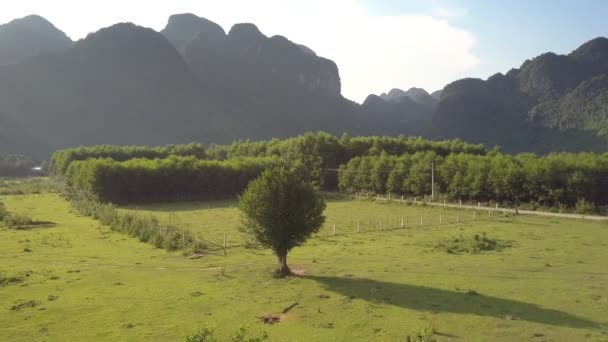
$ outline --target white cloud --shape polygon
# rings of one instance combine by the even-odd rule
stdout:
[[[32,13],[43,15],[73,38],[81,38],[89,32],[119,22],[129,21],[159,30],[163,28],[170,14],[186,12],[191,12],[219,23],[227,30],[236,22],[253,22],[267,35],[281,34],[296,42],[307,45],[320,55],[334,60],[340,68],[344,95],[360,102],[370,93],[378,93],[394,87],[407,88],[414,86],[423,87],[434,90],[463,75],[479,64],[479,59],[472,51],[476,40],[470,32],[453,26],[448,20],[455,14],[445,10],[429,15],[402,15],[380,16],[372,15],[366,7],[354,0],[310,0],[306,1],[276,0],[225,0],[221,1],[197,0],[148,1],[140,0],[73,1],[68,0],[21,0],[10,5],[4,5],[0,18],[0,23]]]

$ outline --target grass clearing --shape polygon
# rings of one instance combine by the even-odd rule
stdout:
[[[214,241],[221,241],[225,232],[233,245],[227,256],[214,252],[195,260],[185,258],[178,252],[170,253],[109,230],[90,218],[80,216],[62,199],[54,194],[0,197],[9,210],[56,223],[52,228],[24,230],[0,229],[0,275],[22,279],[5,283],[0,289],[0,338],[7,341],[60,340],[180,341],[204,327],[213,327],[217,337],[228,339],[244,325],[251,336],[261,336],[265,330],[271,341],[402,341],[419,336],[444,341],[516,341],[529,340],[578,341],[582,340],[601,341],[608,339],[608,227],[606,223],[535,217],[502,217],[455,224],[455,211],[442,211],[442,218],[447,224],[411,228],[379,231],[379,217],[384,216],[395,226],[403,215],[415,222],[426,214],[428,219],[438,220],[440,209],[361,201],[333,200],[328,203],[327,223],[318,236],[289,254],[288,263],[302,276],[274,280],[270,274],[277,260],[268,250],[239,248],[247,239],[237,231],[238,217],[234,202],[223,202],[152,205],[136,208],[180,221]],[[473,236],[484,232],[494,239],[514,242],[513,247],[479,254],[449,254],[435,249],[436,243],[457,235]],[[259,321],[264,315],[279,315],[280,322],[270,325]],[[366,219],[368,224],[356,235],[356,221]],[[369,227],[369,216],[377,216],[375,232]],[[332,236],[334,221],[339,234],[349,231],[353,234]],[[283,310],[296,302],[295,306],[284,315]]]

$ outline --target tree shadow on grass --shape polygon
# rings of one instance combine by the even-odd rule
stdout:
[[[488,296],[471,292],[467,293],[414,285],[385,282],[361,278],[351,278],[316,276],[306,276],[304,277],[319,282],[328,290],[349,297],[353,297],[365,300],[372,303],[392,305],[413,310],[436,312],[445,312],[476,315],[510,319],[518,319],[538,323],[577,328],[601,328],[600,324],[565,312],[541,307],[534,304]]]

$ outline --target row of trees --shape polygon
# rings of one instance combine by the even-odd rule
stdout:
[[[324,132],[308,133],[292,138],[283,140],[275,139],[254,142],[248,141],[238,141],[228,145],[211,145],[206,152],[208,159],[222,160],[239,157],[281,156],[292,168],[305,170],[304,176],[319,188],[334,190],[338,188],[337,172],[331,172],[355,157],[361,156],[378,155],[385,153],[391,155],[411,154],[422,151],[431,151],[440,156],[446,156],[453,153],[464,153],[476,155],[485,155],[488,151],[481,145],[465,143],[459,139],[443,141],[432,141],[417,137],[392,137],[382,136],[360,137],[351,137],[346,134],[339,138]]]
[[[393,155],[410,154],[421,151],[432,151],[438,155],[446,156],[452,153],[465,153],[483,156],[487,151],[482,145],[468,144],[460,140],[438,141],[425,140],[419,137],[351,137],[346,134],[339,138],[323,132],[309,133],[283,140],[275,139],[254,142],[248,141],[238,141],[228,145],[212,145],[207,151],[201,144],[171,145],[163,147],[119,146],[104,145],[92,147],[79,147],[55,152],[51,159],[50,169],[53,174],[61,177],[68,169],[70,163],[91,158],[109,158],[119,162],[139,158],[151,159],[164,158],[172,155],[183,156],[193,156],[200,159],[216,160],[220,161],[244,157],[280,157],[292,168],[298,170],[301,176],[318,188],[333,190],[338,188],[337,173],[332,171],[356,156],[378,155],[385,153]]]
[[[242,158],[223,161],[213,161],[200,159],[192,157],[171,156],[163,159],[132,159],[122,162],[107,158],[103,159],[90,159],[70,162],[66,172],[62,178],[69,188],[81,190],[91,195],[94,199],[104,202],[125,203],[151,201],[212,199],[233,197],[242,192],[250,181],[255,178],[268,167],[283,164],[278,158]]]
[[[62,150],[55,152],[51,158],[50,170],[54,175],[61,176],[66,172],[70,163],[80,160],[108,158],[117,161],[126,161],[131,159],[142,158],[148,159],[165,158],[173,155],[180,156],[193,156],[199,158],[205,158],[205,150],[203,145],[198,143],[192,143],[185,145],[170,145],[159,147],[127,146],[102,145],[90,147],[79,147]]]
[[[507,155],[495,152],[484,155],[476,155],[461,153],[442,156],[432,152],[420,152],[398,156],[387,155],[359,157],[354,158],[340,168],[339,177],[340,188],[347,191],[367,191],[379,193],[388,193],[418,196],[429,195],[431,191],[433,165],[435,169],[435,191],[440,192],[455,200],[494,201],[513,203],[535,202],[547,206],[573,206],[581,199],[597,204],[608,204],[608,154],[599,154],[585,153],[575,154],[559,153],[540,157],[533,154]]]

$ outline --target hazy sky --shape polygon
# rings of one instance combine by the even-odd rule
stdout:
[[[88,1],[60,0],[19,0],[3,4],[0,13],[0,23],[30,14],[41,14],[74,39],[82,38],[88,33],[115,23],[128,21],[158,30],[164,28],[169,14],[191,12],[216,22],[228,31],[235,22],[253,22],[267,35],[281,34],[298,43],[307,45],[320,55],[334,60],[340,69],[344,96],[360,102],[370,93],[379,93],[395,87],[406,89],[415,86],[433,91],[456,79],[469,76],[485,78],[496,72],[506,72],[512,67],[517,67],[526,59],[547,51],[566,54],[588,39],[608,35],[605,16],[608,11],[608,1],[600,0],[473,0],[469,1],[447,0],[428,1],[400,0],[139,0],[92,0]]]

